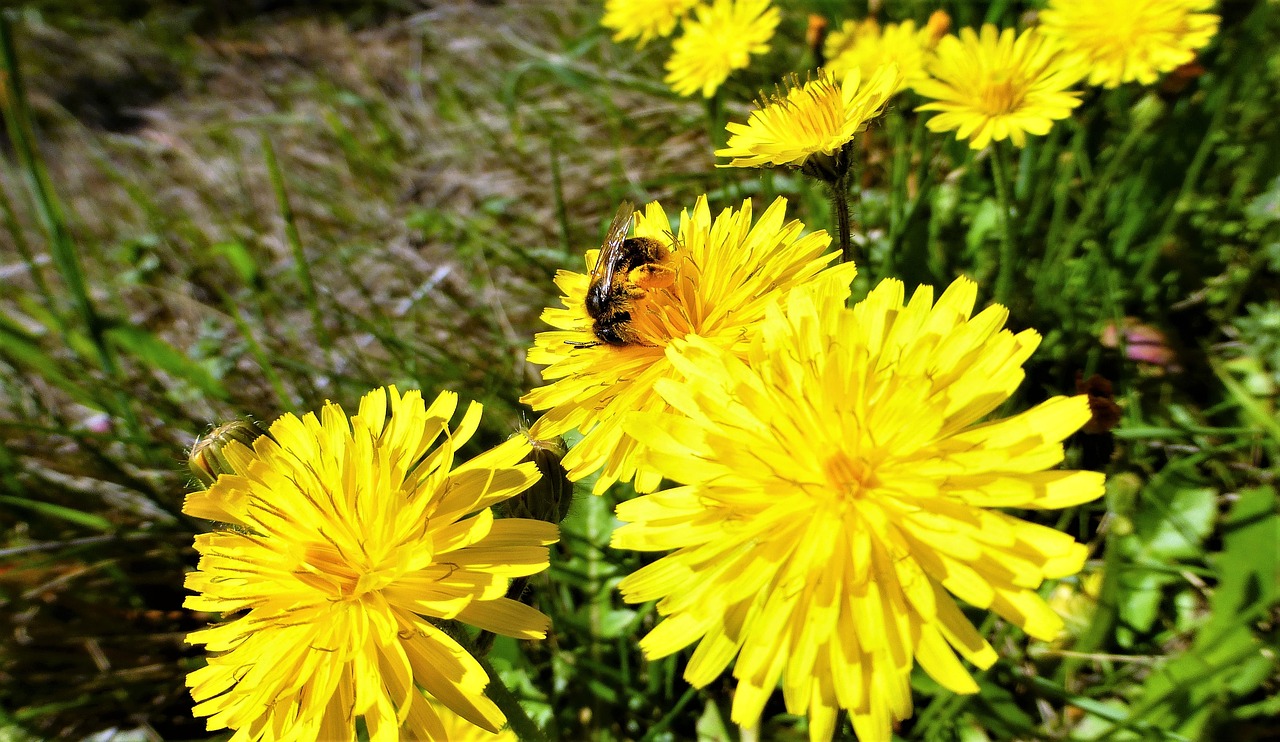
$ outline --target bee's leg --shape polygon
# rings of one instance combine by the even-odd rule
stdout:
[[[647,263],[632,269],[628,275],[628,282],[642,290],[664,288],[673,284],[676,277],[676,272],[671,266],[658,263]]]

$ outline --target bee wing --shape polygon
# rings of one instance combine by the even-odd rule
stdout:
[[[592,277],[598,279],[606,288],[612,284],[613,274],[617,264],[616,257],[619,253],[626,238],[627,232],[630,227],[634,213],[634,205],[628,201],[624,201],[620,205],[607,232],[595,266],[592,272]]]

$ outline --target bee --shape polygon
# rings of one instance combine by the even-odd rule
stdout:
[[[592,332],[599,341],[587,343],[571,343],[578,347],[590,347],[603,343],[616,346],[648,344],[639,337],[631,324],[634,302],[646,297],[650,290],[665,288],[674,282],[676,275],[671,264],[671,250],[660,241],[647,237],[625,237],[635,212],[631,202],[622,202],[609,228],[591,275],[584,302],[584,308],[593,321]]]

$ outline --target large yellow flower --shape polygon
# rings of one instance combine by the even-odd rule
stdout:
[[[678,20],[684,16],[700,0],[606,0],[602,25],[616,32],[612,37],[615,42],[637,37],[637,46],[642,47],[655,38],[671,35]]]
[[[896,89],[899,78],[897,68],[892,65],[878,69],[862,83],[861,72],[857,68],[847,71],[840,80],[829,73],[823,73],[816,79],[777,94],[751,114],[747,124],[729,123],[726,128],[731,134],[726,147],[715,152],[717,156],[734,158],[727,166],[751,167],[765,165],[789,165],[805,168],[811,158],[825,162],[825,166],[817,169],[841,170],[841,159],[848,160],[847,148],[856,134],[865,129],[869,120],[881,113],[886,102]]]
[[[1088,70],[1090,84],[1113,88],[1123,83],[1135,80],[1145,85],[1155,82],[1158,76],[1194,59],[1195,51],[1205,46],[1216,33],[1220,20],[1217,15],[1201,12],[1212,8],[1214,0],[1051,0],[1049,7],[1040,14],[1041,28],[1045,36],[1057,40],[1067,52],[1077,55],[1079,60]]]
[[[1087,397],[1056,397],[1013,417],[980,422],[1012,394],[1023,378],[1022,364],[1040,341],[1035,331],[1003,331],[1007,310],[995,305],[971,317],[977,287],[961,278],[934,303],[932,290],[923,286],[907,304],[900,281],[887,280],[851,310],[837,296],[798,291],[770,310],[745,361],[698,337],[670,344],[666,353],[680,377],[656,382],[655,391],[680,414],[633,414],[625,429],[645,446],[644,461],[681,485],[619,504],[615,548],[676,551],[624,578],[619,587],[628,602],[655,600],[665,619],[640,642],[648,658],[663,657],[699,641],[684,673],[688,682],[701,687],[719,676],[736,656],[733,721],[752,727],[780,681],[789,713],[809,715],[811,740],[830,739],[839,708],[848,710],[861,740],[889,740],[892,723],[911,715],[910,674],[915,661],[945,689],[972,694],[978,687],[954,653],[985,669],[997,656],[961,612],[948,592],[979,608],[989,608],[1037,638],[1053,639],[1063,622],[1035,593],[1042,581],[1078,572],[1087,550],[1063,533],[1004,514],[995,508],[1061,508],[1094,499],[1103,492],[1102,474],[1048,469],[1063,461],[1062,440],[1090,419]]]
[[[846,20],[840,30],[831,32],[824,45],[826,68],[838,77],[850,70],[860,70],[864,78],[870,77],[879,68],[891,64],[897,67],[901,75],[892,93],[928,79],[927,66],[939,37],[931,25],[918,30],[913,20],[909,20],[899,24],[888,24],[882,27],[875,19],[869,18],[861,21]]]
[[[917,93],[937,101],[918,106],[917,111],[941,111],[926,123],[930,131],[956,130],[956,139],[968,139],[971,149],[982,149],[992,141],[1011,139],[1016,146],[1025,146],[1026,134],[1043,135],[1049,131],[1054,120],[1066,118],[1080,102],[1080,92],[1066,90],[1085,73],[1081,67],[1064,58],[1057,46],[1032,28],[1017,36],[1012,29],[999,30],[988,23],[982,27],[980,35],[968,28],[960,29],[959,37],[947,36],[940,41],[929,69],[934,79],[919,82],[915,87]]]
[[[816,281],[833,286],[847,296],[855,270],[851,263],[826,269],[837,253],[825,253],[831,238],[822,230],[805,235],[803,223],[785,220],[786,199],[778,198],[754,224],[750,200],[737,210],[726,209],[713,220],[705,196],[699,198],[692,211],[682,211],[677,235],[662,208],[655,201],[636,219],[635,235],[659,240],[673,247],[672,263],[678,277],[669,288],[654,290],[631,306],[632,325],[645,344],[611,345],[597,342],[583,303],[598,250],[586,253],[587,273],[560,271],[556,277],[565,308],[546,308],[542,319],[558,330],[539,333],[528,355],[530,362],[546,365],[542,376],[551,383],[528,392],[521,401],[546,413],[531,427],[530,436],[544,440],[577,428],[584,435],[562,461],[574,481],[603,469],[594,490],[598,495],[615,482],[634,479],[637,491],[652,491],[661,481],[657,471],[636,464],[637,443],[623,432],[622,417],[633,410],[670,411],[668,404],[652,392],[656,381],[676,374],[664,349],[674,339],[694,335],[731,352],[743,354],[770,301],[794,287]]]
[[[548,619],[536,610],[504,597],[510,580],[548,567],[547,545],[557,539],[556,525],[521,519],[494,520],[489,507],[521,492],[539,478],[534,463],[519,463],[530,451],[526,439],[519,436],[455,468],[454,453],[478,427],[482,408],[473,402],[457,427],[449,429],[458,396],[445,391],[427,408],[418,392],[399,393],[392,387],[366,394],[353,418],[331,403],[317,416],[282,416],[249,448],[233,440],[222,452],[234,474],[222,473],[209,490],[188,496],[183,512],[232,526],[195,538],[202,559],[185,584],[196,593],[184,605],[199,611],[243,614],[234,620],[190,634],[187,641],[208,647],[209,662],[188,676],[197,716],[209,716],[208,729],[237,729],[236,740],[295,739],[355,740],[357,716],[363,718],[370,740],[448,737],[424,692],[475,725],[496,733],[505,717],[482,692],[490,680],[475,659],[432,621],[452,618],[492,632],[522,638],[543,638]]]
[[[780,12],[766,0],[714,0],[713,4],[696,7],[696,20],[685,20],[683,34],[673,42],[673,53],[666,64],[667,74],[665,81],[680,95],[691,96],[699,92],[705,97],[711,97],[732,71],[748,67],[751,55],[768,53],[770,41],[780,20]]]

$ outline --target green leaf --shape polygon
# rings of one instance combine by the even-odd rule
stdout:
[[[106,518],[55,504],[19,497],[0,495],[0,503],[30,510],[52,518],[64,520],[81,526],[100,531],[111,531],[115,526]]]
[[[189,383],[206,394],[221,400],[229,399],[229,393],[217,378],[206,368],[152,333],[138,326],[118,325],[106,330],[105,335],[109,343],[150,366]]]

